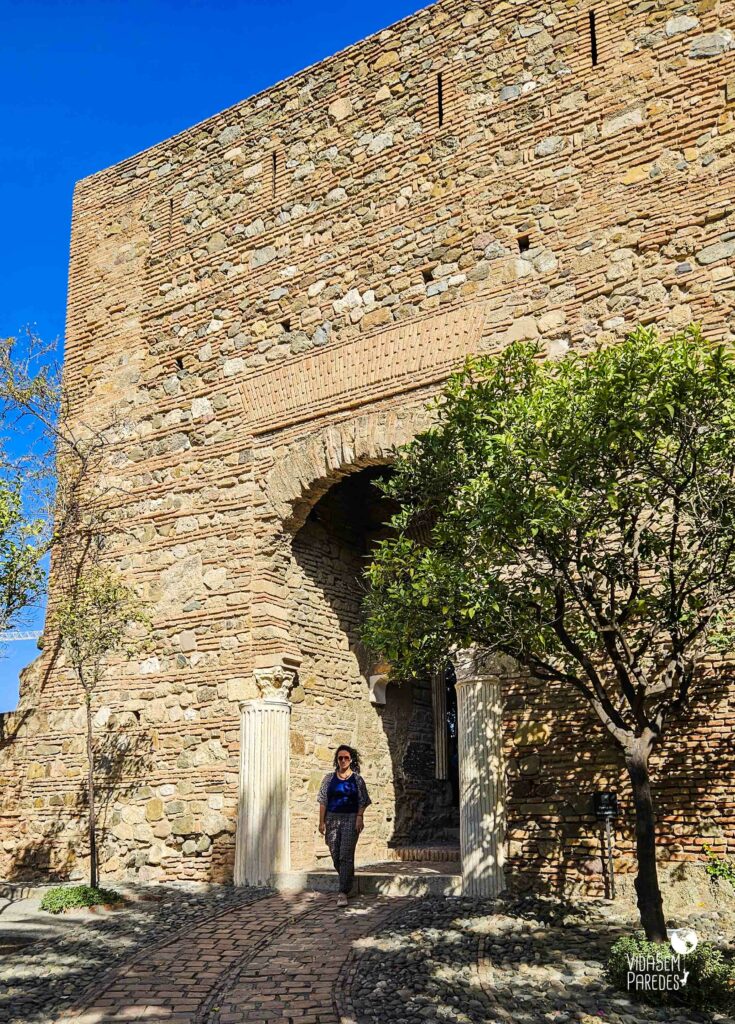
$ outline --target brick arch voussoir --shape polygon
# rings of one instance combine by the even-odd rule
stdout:
[[[294,444],[272,469],[266,481],[266,500],[271,513],[285,535],[293,536],[303,524],[314,505],[335,483],[346,476],[372,465],[388,465],[393,461],[396,449],[409,441],[430,424],[430,412],[423,405],[399,411],[367,413],[339,423],[326,426]]]

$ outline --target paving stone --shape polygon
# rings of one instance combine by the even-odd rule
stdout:
[[[207,922],[216,921],[223,911],[241,912],[268,895],[267,890],[177,883],[169,885],[129,885],[119,887],[131,898],[124,910],[91,914],[84,910],[58,916],[37,913],[38,897],[25,899],[19,911],[11,904],[0,911],[0,1020],[5,1024],[47,1024],[56,1019],[82,1024],[81,1009],[94,994],[112,1006],[117,1005],[110,991],[111,977],[118,973],[132,985],[139,984],[138,959],[160,964],[159,946]],[[3,944],[9,935],[30,941],[11,952]]]

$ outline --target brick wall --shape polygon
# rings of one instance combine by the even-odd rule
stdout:
[[[72,423],[106,430],[110,443],[102,484],[121,531],[107,550],[153,608],[157,650],[137,663],[112,665],[99,696],[96,726],[104,760],[106,874],[222,880],[232,874],[238,767],[238,701],[255,695],[251,670],[284,649],[300,653],[292,613],[293,536],[315,500],[349,470],[383,461],[427,419],[422,405],[465,352],[494,350],[514,338],[541,337],[550,355],[614,340],[640,319],[671,329],[699,319],[712,337],[733,341],[735,326],[733,186],[735,177],[735,4],[730,0],[616,2],[596,7],[597,62],[593,62],[588,4],[441,0],[422,12],[159,145],[77,184],[74,203],[65,376]],[[2,722],[0,872],[7,877],[37,866],[71,872],[81,856],[83,744],[79,695],[48,634],[41,660],[24,679],[19,711]],[[554,881],[583,868],[591,822],[566,799],[586,786],[572,740],[575,705],[564,705],[565,736],[527,749],[514,743],[516,716],[553,714],[552,694],[532,713],[526,689],[523,706],[509,708],[509,755],[512,759],[511,853]],[[680,772],[662,772],[664,848],[671,858],[696,855],[696,836],[711,825],[735,842],[728,804],[729,718],[720,704],[716,727],[698,727],[679,746]],[[595,746],[589,775],[618,779],[619,766]],[[353,711],[374,731],[374,711],[364,693]]]

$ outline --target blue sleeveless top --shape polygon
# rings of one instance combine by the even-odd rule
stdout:
[[[341,780],[335,771],[327,793],[327,812],[332,813],[357,814],[359,807],[359,797],[356,773],[351,774],[349,778]]]
[[[360,774],[353,771],[348,779],[340,780],[336,771],[324,775],[317,798],[318,804],[323,805],[329,813],[355,814],[367,807],[371,802],[364,780]]]

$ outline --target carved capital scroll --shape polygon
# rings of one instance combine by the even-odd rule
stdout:
[[[290,656],[269,667],[254,668],[254,677],[261,699],[284,703],[288,703],[290,693],[296,682],[298,668],[300,661]]]

